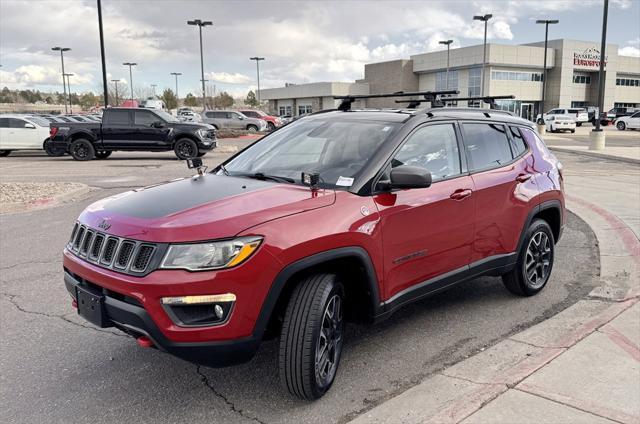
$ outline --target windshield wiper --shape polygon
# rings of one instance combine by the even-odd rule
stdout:
[[[239,173],[227,174],[233,176],[245,177],[250,178],[261,180],[269,180],[284,183],[288,183],[292,184],[296,182],[293,178],[271,175],[260,172],[254,173]]]

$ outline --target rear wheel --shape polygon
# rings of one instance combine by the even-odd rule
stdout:
[[[269,131],[274,131],[276,128],[275,124],[272,122],[268,122],[268,127]]]
[[[105,159],[109,157],[112,153],[112,151],[101,150],[96,152],[95,157],[98,159]]]
[[[549,225],[546,221],[539,219],[535,219],[531,224],[527,230],[524,242],[518,256],[518,259],[514,269],[508,273],[502,276],[504,284],[509,291],[517,295],[524,296],[531,296],[536,294],[543,289],[548,281],[553,267],[555,246],[553,233]]]
[[[53,144],[49,138],[48,138],[44,141],[43,145],[43,149],[49,157],[58,157],[62,156],[66,153],[64,149],[58,149],[54,148]]]
[[[569,131],[572,133],[575,133],[575,129]]]
[[[190,139],[185,138],[177,141],[174,147],[174,151],[177,157],[182,160],[189,159],[198,156],[198,148],[195,142]]]
[[[305,278],[295,288],[287,306],[280,337],[279,358],[279,370],[281,383],[292,394],[302,399],[313,400],[322,397],[330,388],[335,378],[342,352],[344,327],[343,315],[344,295],[344,288],[333,274],[316,274]]]
[[[11,152],[11,150],[0,150],[0,157],[4,157],[8,156]]]
[[[70,147],[69,152],[74,159],[80,161],[88,161],[94,159],[95,155],[95,150],[92,143],[86,139],[78,139],[72,143]]]
[[[580,127],[582,124],[582,122],[577,122],[576,125],[578,127]]]
[[[624,131],[626,129],[626,125],[625,122],[621,121],[617,123],[616,124],[616,128],[619,130]]]
[[[247,125],[247,131],[251,132],[249,133],[254,133],[258,131],[258,127],[254,125]]]

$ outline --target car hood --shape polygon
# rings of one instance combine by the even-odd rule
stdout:
[[[178,242],[208,240],[231,237],[253,226],[275,219],[331,205],[335,200],[335,192],[331,190],[312,191],[307,187],[290,184],[283,184],[246,178],[207,174],[198,178],[186,178],[130,191],[103,199],[87,207],[80,217],[80,222],[90,227],[110,234],[144,241],[161,242]]]

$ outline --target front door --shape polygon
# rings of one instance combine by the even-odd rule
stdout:
[[[532,116],[533,104],[531,103],[522,103],[521,105],[520,116],[524,119],[531,121],[532,121]]]
[[[468,176],[461,160],[459,143],[455,126],[452,122],[423,126],[414,131],[407,139],[391,161],[382,179],[388,179],[388,174],[393,167],[404,165],[419,166],[431,171],[433,182],[430,188],[401,190],[376,195],[374,199],[380,214],[380,225],[384,247],[384,270],[385,280],[384,297],[386,301],[400,299],[405,295],[411,296],[415,289],[426,291],[438,288],[437,277],[452,271],[464,271],[468,263],[473,239],[475,199],[472,179]]]
[[[165,121],[161,119],[158,115],[148,110],[134,110],[134,117],[135,139],[131,146],[139,147],[145,149],[154,149],[165,148],[167,144],[166,142],[169,130]],[[161,127],[155,127],[156,123],[162,125]]]

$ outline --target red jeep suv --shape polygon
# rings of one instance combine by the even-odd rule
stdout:
[[[265,337],[279,336],[278,362],[282,384],[294,395],[306,399],[320,398],[334,382],[343,347],[345,320],[376,322],[389,316],[401,306],[480,275],[501,276],[508,291],[527,297],[543,289],[553,269],[554,247],[561,235],[565,219],[562,168],[529,122],[497,110],[430,108],[420,110],[332,111],[312,114],[269,134],[207,173],[116,195],[89,205],[78,218],[64,253],[64,282],[80,315],[99,327],[115,327],[136,338],[140,345],[153,347],[193,362],[216,367],[250,360]]]

